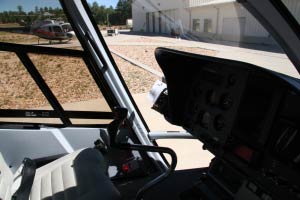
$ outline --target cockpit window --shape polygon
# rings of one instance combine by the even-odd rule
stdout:
[[[65,126],[80,125],[93,125],[100,126],[109,123],[112,119],[111,109],[107,100],[107,95],[102,82],[91,73],[91,63],[88,57],[84,52],[58,0],[49,1],[45,0],[39,0],[37,1],[7,1],[1,2],[0,13],[0,124],[5,123],[24,123],[53,124]]]
[[[59,26],[53,26],[53,30],[54,32],[61,33],[62,32],[62,28]]]
[[[176,0],[172,1],[154,0],[136,0],[132,1],[128,0],[112,2],[108,2],[104,1],[88,1],[91,11],[98,26],[118,67],[139,107],[142,113],[144,112],[146,117],[150,111],[145,108],[145,101],[141,98],[147,99],[147,94],[156,81],[163,78],[162,72],[156,61],[154,53],[156,48],[161,47],[202,55],[241,61],[249,63],[281,73],[291,76],[299,78],[299,74],[287,56],[272,36],[246,8],[241,4],[234,0]],[[150,131],[161,131],[161,126],[155,126],[155,123],[149,122]],[[168,130],[182,130],[178,127],[168,126]],[[297,6],[292,6],[295,10]],[[150,101],[148,106],[151,107]],[[292,2],[299,2],[295,0]]]
[[[1,97],[0,106],[1,109],[25,109],[27,110],[37,108],[43,108],[47,110],[53,110],[51,106],[45,97],[39,89],[37,84],[34,81],[24,66],[15,53],[1,52],[0,55],[1,64],[0,65],[0,80],[1,85],[0,90]]]

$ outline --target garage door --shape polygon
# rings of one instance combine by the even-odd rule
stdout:
[[[222,38],[223,40],[239,42],[243,40],[242,39],[245,33],[246,18],[244,17],[241,17],[237,18],[225,18],[223,19],[222,34]]]
[[[149,31],[147,32],[154,32],[155,24],[155,22],[154,13],[149,13]]]
[[[160,29],[161,29],[160,25],[160,21],[159,16],[160,16],[159,12],[155,12],[154,14],[155,22],[155,31],[153,32],[158,33],[159,33]]]

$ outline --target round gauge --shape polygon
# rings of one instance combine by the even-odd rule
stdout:
[[[221,108],[226,110],[231,108],[232,104],[233,106],[233,101],[232,97],[228,94],[223,94],[225,95],[222,95],[220,102],[220,104]]]
[[[221,115],[217,115],[214,120],[214,128],[217,130],[222,130],[224,128],[226,124],[224,116],[220,114]]]
[[[200,87],[196,87],[193,91],[193,95],[195,98],[199,97],[202,93],[202,89]]]
[[[207,104],[212,105],[216,105],[218,102],[217,92],[213,90],[209,90],[208,92],[207,90],[206,96],[206,100]]]
[[[199,120],[200,124],[203,128],[208,128],[211,121],[211,114],[208,112],[201,112],[199,116]]]
[[[232,86],[236,84],[237,80],[237,78],[235,74],[230,74],[227,81],[228,86]]]

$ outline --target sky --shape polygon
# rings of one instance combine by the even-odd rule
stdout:
[[[88,3],[91,3],[96,2],[100,5],[106,5],[104,6],[109,7],[111,4],[115,9],[116,3],[117,5],[118,0],[87,0]]]
[[[26,12],[30,11],[34,11],[35,6],[42,7],[48,6],[47,7],[51,6],[52,8],[61,7],[59,1],[57,0],[0,0],[0,13],[1,11],[12,10],[17,10],[17,6],[20,5],[22,6],[24,11]],[[104,5],[107,7],[111,6],[115,7],[118,1],[119,0],[87,0],[88,3],[90,3],[96,2],[100,5]]]

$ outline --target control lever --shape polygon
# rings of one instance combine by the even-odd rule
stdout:
[[[152,188],[155,185],[159,183],[165,179],[174,171],[177,164],[177,158],[176,154],[172,149],[165,147],[152,146],[136,144],[122,143],[118,143],[116,140],[119,130],[120,127],[126,118],[127,116],[128,110],[125,108],[116,107],[114,111],[114,120],[108,125],[107,130],[111,138],[111,144],[110,142],[111,147],[120,148],[118,149],[127,150],[131,150],[149,152],[168,153],[171,157],[171,163],[168,169],[157,177],[147,183],[138,191],[136,195],[136,199],[138,200],[142,199],[145,192]]]
[[[117,144],[116,139],[119,132],[119,129],[120,127],[123,123],[127,116],[128,110],[126,108],[116,107],[115,108],[113,112],[114,114],[114,120],[108,125],[107,130],[110,137],[110,146],[113,147],[117,146]]]

